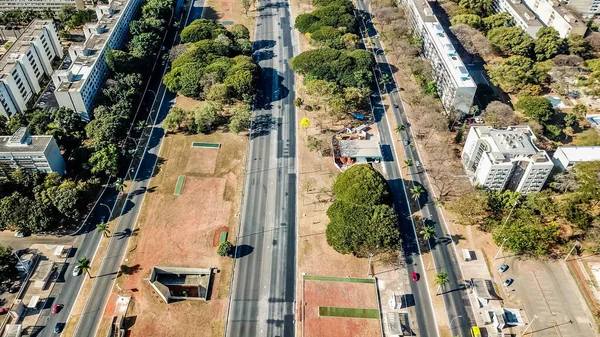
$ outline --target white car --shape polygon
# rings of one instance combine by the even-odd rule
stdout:
[[[72,275],[75,276],[79,276],[81,273],[81,271],[79,267],[80,266],[76,266],[73,270],[73,271]]]

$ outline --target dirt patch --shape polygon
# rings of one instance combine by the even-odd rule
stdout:
[[[183,96],[177,96],[175,106],[186,110],[195,110],[195,109],[203,104],[203,102],[190,98]]]
[[[212,174],[215,172],[217,157],[218,157],[219,149],[205,148],[192,147],[190,142],[188,150],[189,150],[188,160],[186,167],[186,173]]]
[[[319,307],[323,306],[353,308],[378,309],[375,285],[374,283],[357,283],[324,281],[304,280],[304,292],[303,297],[304,301],[303,324],[305,331],[305,336],[328,336],[332,337],[353,336],[361,336],[365,337],[381,335],[381,327],[379,319],[333,317],[323,317],[319,316]]]
[[[218,247],[220,243],[220,236],[222,232],[228,232],[228,227],[224,226],[215,230],[213,237],[213,247]]]

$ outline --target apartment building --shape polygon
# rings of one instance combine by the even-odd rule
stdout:
[[[76,6],[77,8],[82,9],[86,6],[90,6],[94,5],[94,2],[90,0],[0,0],[0,11],[15,10],[15,9],[26,10],[41,11],[45,9],[50,9],[55,11],[59,10],[61,6],[66,5]]]
[[[52,63],[54,59],[63,57],[63,52],[57,33],[57,29],[52,20],[35,20],[28,25],[24,31],[0,59],[0,114],[8,118],[17,113],[23,113],[27,108],[27,103],[38,93],[43,89],[40,84],[44,76],[50,76],[53,72]]]
[[[517,25],[523,28],[530,36],[535,37],[538,30],[542,27],[548,26],[556,29],[562,39],[572,34],[576,34],[585,35],[587,28],[586,24],[575,15],[568,10],[564,5],[555,0],[492,0],[493,8],[497,11],[504,11],[509,13],[514,19]]]
[[[96,95],[107,77],[108,69],[105,61],[106,49],[120,49],[127,38],[129,32],[128,27],[143,0],[114,0],[105,5],[97,5],[96,12],[99,22],[86,24],[83,29],[86,40],[84,44],[79,46],[73,46],[68,50],[73,63],[68,69],[55,72],[52,78],[56,87],[55,94],[59,105],[79,112],[83,120],[90,120],[93,107],[93,103]]]
[[[600,0],[562,0],[561,3],[568,5],[569,9],[578,14],[583,18],[586,19],[594,18],[597,14],[600,6]]]
[[[440,23],[433,13],[428,3],[423,0],[402,0],[406,6],[407,10],[415,35],[423,40],[422,55],[431,62],[439,96],[447,112],[453,109],[457,112],[463,114],[468,114],[472,105],[476,89],[476,85]]]
[[[0,176],[6,176],[16,169],[20,168],[27,171],[35,171],[47,173],[55,172],[61,175],[65,174],[65,162],[62,156],[59,148],[53,136],[44,135],[40,136],[31,135],[26,127],[22,127],[15,132],[12,136],[0,136]]]
[[[479,185],[487,189],[501,191],[507,189],[525,194],[541,190],[554,165],[552,161],[545,151],[538,149],[534,143],[536,139],[531,129],[527,126],[515,126],[509,127],[505,130],[495,129],[489,126],[472,126],[469,131],[462,154],[462,160],[463,166],[473,185]]]

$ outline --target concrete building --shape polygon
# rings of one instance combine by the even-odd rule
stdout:
[[[88,0],[0,0],[0,11],[19,9],[22,10],[26,10],[41,11],[45,9],[50,9],[55,11],[59,10],[61,6],[66,5],[70,5],[82,9],[86,6],[93,6],[95,2]]]
[[[557,167],[564,171],[572,168],[575,164],[583,162],[596,161],[600,161],[600,146],[559,146],[555,152],[553,156],[553,160]]]
[[[414,30],[415,35],[423,40],[423,56],[428,59],[432,66],[438,93],[447,112],[454,110],[464,115],[470,113],[470,109],[472,105],[476,89],[476,85],[437,18],[436,18],[427,2],[423,0],[402,0],[407,7],[407,12]]]
[[[533,142],[537,139],[529,127],[510,127],[505,130],[494,129],[489,126],[473,126],[469,131],[462,154],[462,162],[466,172],[473,185],[479,185],[487,189],[500,191],[507,189],[520,192],[524,194],[538,191],[542,188],[554,165],[547,153],[537,148]]]
[[[0,176],[5,176],[15,169],[20,168],[27,171],[35,171],[47,173],[55,172],[61,175],[65,173],[65,162],[60,152],[60,150],[53,136],[31,136],[26,127],[22,127],[11,136],[0,136]]]
[[[599,9],[600,4],[600,0],[562,0],[560,2],[568,5],[569,9],[584,19],[588,19],[596,17]]]
[[[107,48],[120,49],[127,38],[129,24],[143,0],[114,0],[105,5],[97,5],[96,12],[99,22],[86,24],[83,29],[86,40],[82,46],[72,46],[69,50],[72,63],[69,69],[57,71],[52,77],[56,87],[55,95],[59,105],[79,112],[83,120],[90,120],[93,107],[93,103],[97,93],[107,76],[108,70],[105,60]]]
[[[492,4],[495,10],[508,12],[515,20],[516,24],[524,29],[530,36],[535,37],[538,30],[544,26],[552,27],[557,30],[562,39],[573,33],[583,35],[585,35],[587,28],[586,24],[559,2],[555,0],[493,0]]]
[[[58,36],[56,27],[52,20],[34,20],[30,24],[0,59],[0,114],[9,118],[16,113],[23,113],[27,108],[27,103],[38,93],[43,89],[40,84],[45,76],[50,76],[53,72],[52,63],[54,59],[63,57],[62,48]]]

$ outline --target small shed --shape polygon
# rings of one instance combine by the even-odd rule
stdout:
[[[375,162],[379,162],[382,158],[380,143],[375,140],[362,140],[356,139],[354,140],[339,140],[339,150],[340,158],[346,158],[351,159],[358,163]]]

